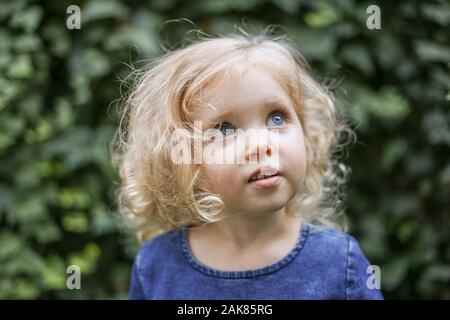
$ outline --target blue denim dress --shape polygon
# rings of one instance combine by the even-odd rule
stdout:
[[[335,229],[303,222],[297,242],[290,252],[279,261],[261,268],[242,271],[225,271],[212,268],[200,262],[190,250],[186,228],[182,228],[165,233],[144,243],[138,253],[133,264],[129,294],[130,299],[185,300],[239,300],[244,299],[255,300],[332,299],[383,299],[382,293],[369,277],[374,276],[369,268],[370,264],[362,252],[356,240],[351,236]]]

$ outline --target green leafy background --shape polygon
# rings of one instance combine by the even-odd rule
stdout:
[[[330,87],[347,113],[358,135],[358,142],[351,147],[345,160],[352,168],[347,202],[352,234],[357,237],[370,261],[381,267],[382,290],[387,299],[421,298],[450,298],[450,248],[449,244],[450,174],[449,148],[450,142],[450,75],[450,4],[446,1],[384,1],[224,0],[179,1],[175,0],[127,1],[37,1],[18,0],[0,2],[0,298],[36,299],[126,298],[132,259],[138,247],[133,237],[125,233],[115,217],[118,179],[109,159],[109,146],[118,122],[116,102],[120,97],[120,82],[130,71],[130,64],[160,55],[162,45],[173,49],[194,26],[210,34],[225,34],[244,24],[256,32],[271,24],[281,25],[312,64],[315,77]],[[82,269],[81,290],[68,290],[66,269],[69,264],[78,264]],[[382,13],[382,30],[368,30],[366,7],[377,3]],[[81,30],[68,30],[66,7],[75,3],[81,7]],[[167,22],[179,18],[188,18],[193,24],[186,21]]]

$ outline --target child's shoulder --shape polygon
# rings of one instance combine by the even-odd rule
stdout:
[[[322,249],[323,250],[336,253],[341,253],[346,256],[352,248],[358,248],[359,250],[359,245],[356,239],[351,235],[345,232],[332,227],[321,225],[312,224],[308,223],[308,239],[311,245]]]
[[[179,249],[179,234],[181,231],[181,229],[174,229],[176,230],[167,231],[151,239],[144,242],[141,246],[137,254],[138,260],[157,260],[169,257],[169,252]]]
[[[352,237],[349,234],[336,228],[323,225],[314,224],[310,223],[307,223],[309,228],[308,232],[310,236],[312,236],[318,239],[320,239],[324,241],[348,241],[348,237]]]
[[[363,252],[358,241],[351,235],[343,231],[334,228],[321,225],[308,224],[308,235],[306,243],[306,247],[308,247],[310,255],[316,257],[316,259],[322,259],[325,257],[328,262],[332,263],[336,263],[340,262],[352,267],[356,265],[363,266],[368,266],[368,261]]]
[[[144,242],[141,246],[141,250],[155,249],[161,247],[169,246],[174,244],[177,240],[180,232],[181,232],[181,229],[175,229],[173,230],[164,232]]]
[[[329,227],[309,224],[308,239],[305,246],[306,251],[304,256],[309,262],[314,274],[320,275],[322,281],[328,275],[326,283],[335,283],[337,288],[343,290],[345,299],[383,299],[381,291],[369,288],[368,283],[369,276],[372,274],[369,267],[373,267],[364,254],[357,240],[351,235],[345,232]],[[344,283],[345,287],[341,288]]]

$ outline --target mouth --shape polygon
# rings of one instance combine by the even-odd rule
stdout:
[[[267,166],[265,167],[261,167],[254,171],[250,177],[248,181],[249,182],[264,179],[266,179],[274,176],[281,175],[281,173],[276,169],[272,167]]]

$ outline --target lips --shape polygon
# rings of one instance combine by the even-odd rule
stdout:
[[[277,172],[276,174],[270,175],[257,174],[257,175],[252,177],[249,181],[250,182],[258,180],[265,179],[275,176],[279,175],[278,174]]]
[[[281,174],[278,170],[274,168],[269,166],[265,166],[265,167],[258,168],[257,170],[253,172],[248,181],[249,182],[257,181],[261,180],[268,179],[275,176],[280,176]]]

